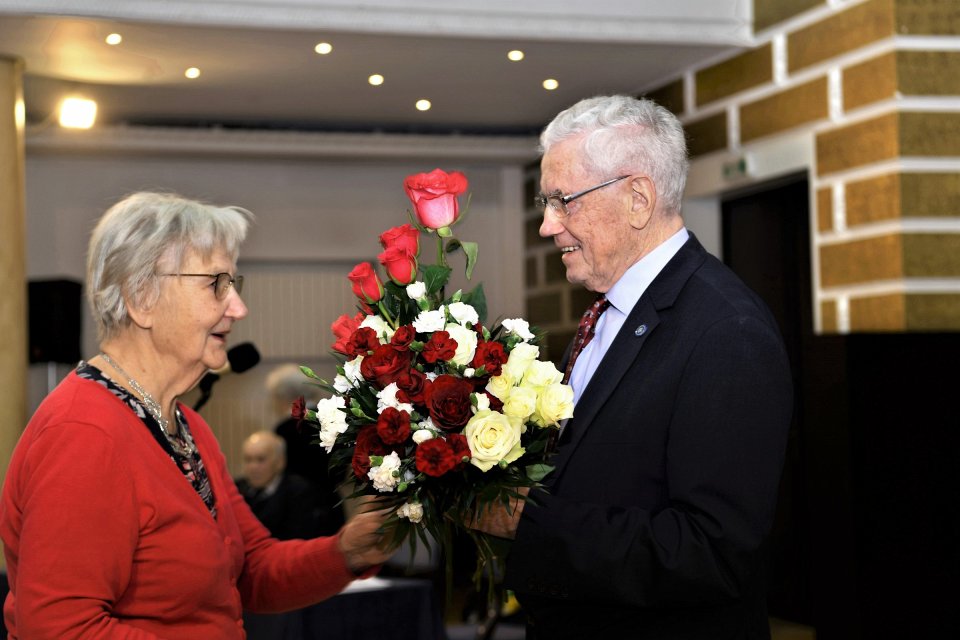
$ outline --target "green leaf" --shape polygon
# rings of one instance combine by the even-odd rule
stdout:
[[[467,279],[471,278],[477,260],[479,247],[476,242],[462,242],[461,244],[467,260],[466,265],[466,271],[465,271]]]
[[[452,270],[448,267],[441,265],[427,265],[422,267],[424,282],[429,296],[439,291],[446,285],[449,280]]]
[[[445,252],[449,254],[454,252],[461,247],[461,241],[454,237],[451,237],[447,242],[445,246]]]
[[[554,466],[546,464],[540,463],[527,466],[526,469],[527,476],[532,480],[536,482],[540,482],[550,473],[554,470]]]

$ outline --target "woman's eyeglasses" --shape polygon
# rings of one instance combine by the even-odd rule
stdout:
[[[215,295],[218,300],[223,300],[227,295],[232,286],[239,295],[242,292],[244,276],[240,275],[235,276],[225,273],[209,274],[187,273],[158,274],[164,276],[208,277],[214,280],[212,284],[214,288]]]

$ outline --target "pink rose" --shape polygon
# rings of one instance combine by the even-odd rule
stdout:
[[[448,174],[438,168],[428,173],[422,173],[409,176],[404,180],[404,188],[413,205],[418,221],[426,228],[437,229],[450,226],[456,221],[459,215],[459,204],[457,196],[466,191],[468,184],[467,178],[462,173],[454,171]]]
[[[348,278],[352,283],[352,289],[354,294],[362,301],[368,303],[373,303],[379,301],[383,295],[383,286],[372,266],[369,262],[364,262],[355,266],[348,276]]]

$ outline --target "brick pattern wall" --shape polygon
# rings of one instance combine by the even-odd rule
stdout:
[[[811,173],[811,215],[817,331],[824,333],[960,330],[960,3],[955,0],[754,0],[756,47],[686,73],[644,93],[677,113],[685,125],[693,159],[713,153],[748,155],[752,145],[799,134],[811,136],[816,151]]]

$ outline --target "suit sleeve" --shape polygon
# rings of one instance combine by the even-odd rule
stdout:
[[[24,485],[15,610],[19,637],[35,639],[104,639],[149,640],[157,637],[125,624],[112,614],[113,606],[125,591],[130,580],[139,528],[137,503],[132,483],[116,479],[130,476],[126,461],[118,454],[111,438],[96,426],[80,423],[67,423],[48,429],[31,444],[20,478],[29,479]]]
[[[721,319],[705,331],[692,351],[676,387],[664,391],[674,395],[665,453],[667,503],[654,510],[569,501],[542,493],[535,496],[540,506],[526,505],[510,557],[511,586],[522,591],[532,584],[551,585],[549,595],[562,598],[599,600],[631,606],[710,605],[738,598],[758,567],[759,547],[771,526],[792,406],[792,386],[787,362],[777,330],[751,316]],[[638,429],[643,429],[643,415],[621,417],[635,422]],[[599,467],[590,482],[604,483],[604,470]],[[631,464],[613,457],[608,464]]]

